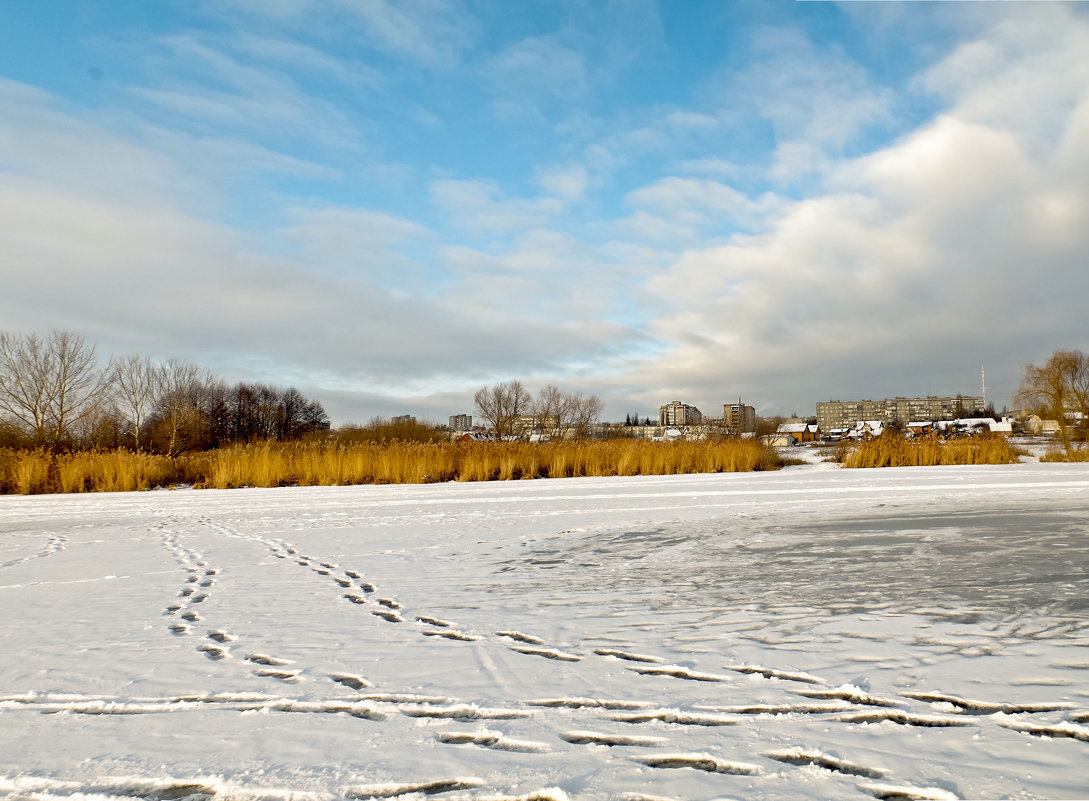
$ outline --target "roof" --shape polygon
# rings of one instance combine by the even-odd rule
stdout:
[[[777,432],[783,434],[805,433],[808,429],[806,423],[798,423],[794,424],[782,424],[778,427]]]

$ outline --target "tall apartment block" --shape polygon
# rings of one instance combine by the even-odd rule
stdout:
[[[757,420],[756,409],[752,406],[739,403],[733,404],[724,404],[723,420],[729,430],[744,433],[757,432]]]
[[[668,404],[661,406],[659,412],[659,425],[666,426],[676,426],[697,425],[702,423],[703,417],[699,409],[693,406],[677,401],[673,401]]]
[[[449,429],[452,431],[470,431],[472,428],[472,415],[466,414],[458,414],[449,416]]]
[[[895,398],[878,401],[867,400],[857,401],[833,401],[817,403],[817,420],[822,433],[832,429],[853,427],[858,421],[877,420],[886,423],[897,420],[904,424],[915,421],[928,421],[945,420],[982,414],[984,410],[983,397],[959,396],[933,397]]]

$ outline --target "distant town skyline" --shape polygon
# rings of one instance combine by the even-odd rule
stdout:
[[[602,398],[604,420],[647,415],[674,399],[708,410],[742,399],[763,415],[812,415],[818,401],[978,394],[981,366],[995,407],[1010,404],[1025,365],[1062,348],[1089,349],[1089,7],[1083,4],[711,2],[469,3],[458,0],[292,0],[130,4],[60,0],[0,6],[0,331],[76,330],[108,354],[197,361],[225,379],[296,387],[324,405],[335,425],[403,414],[440,422],[473,411],[472,394],[482,386],[519,379],[533,392],[547,384]]]

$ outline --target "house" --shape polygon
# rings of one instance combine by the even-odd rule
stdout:
[[[773,439],[782,439],[784,445],[816,442],[820,440],[820,431],[819,426],[812,424],[808,424],[804,423],[785,423],[780,425],[775,433]],[[787,442],[788,439],[793,441]]]
[[[1059,432],[1059,423],[1055,420],[1045,420],[1035,414],[1027,418],[1024,425],[1026,432],[1034,436],[1056,436]]]
[[[497,441],[496,435],[480,432],[467,432],[457,438],[456,442],[492,442]]]

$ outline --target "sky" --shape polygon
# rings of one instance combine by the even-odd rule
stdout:
[[[324,404],[335,424],[401,413],[438,421],[471,411],[475,389],[517,378],[533,391],[547,384],[602,397],[606,419],[655,414],[659,405],[678,398],[714,415],[738,396],[765,415],[814,415],[817,400],[979,393],[981,368],[997,408],[1009,403],[1025,367],[1061,348],[1089,349],[1089,4],[1038,2],[888,2],[468,0],[56,0],[0,3],[0,330],[21,334],[59,329],[79,332],[103,354],[193,360],[228,379],[292,385]]]

